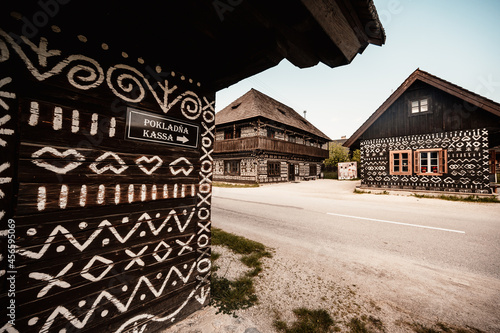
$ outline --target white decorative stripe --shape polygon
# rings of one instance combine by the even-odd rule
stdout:
[[[112,117],[110,120],[110,126],[109,133],[109,137],[113,137],[115,136],[116,128],[116,121],[115,117]]]
[[[79,131],[79,111],[77,110],[73,110],[72,115],[72,125],[71,129],[72,133],[75,133]]]
[[[194,198],[195,194],[195,185],[191,185],[191,196],[193,196]]]
[[[174,184],[174,190],[173,194],[174,198],[177,198],[178,194],[177,191],[178,193],[178,184]]]
[[[146,199],[147,192],[147,188],[145,184],[142,184],[141,187],[141,201],[145,201]]]
[[[155,185],[152,186],[151,194],[151,198],[152,200],[156,200],[157,198],[157,186]]]
[[[68,197],[68,189],[67,185],[62,185],[61,188],[59,201],[59,205],[61,209],[65,209],[67,205]]]
[[[121,191],[120,186],[118,183],[115,187],[115,200],[114,198],[115,204],[119,204],[120,202]]]
[[[166,199],[168,198],[168,186],[166,183],[163,187],[163,198]]]
[[[131,203],[134,201],[134,185],[132,184],[130,184],[128,188],[128,202]]]
[[[81,187],[80,196],[80,201],[79,203],[81,207],[84,207],[86,205],[87,193],[87,187],[86,185],[82,185]]]
[[[62,127],[62,108],[58,107],[55,107],[54,111],[53,122],[53,129],[56,130],[60,130]]]
[[[92,119],[90,133],[91,135],[95,135],[97,134],[98,126],[98,114],[94,113],[93,115],[92,113]]]
[[[105,195],[105,186],[102,184],[100,184],[98,189],[97,202],[98,204],[102,204],[104,203]]]
[[[38,124],[39,116],[39,106],[38,102],[31,102],[30,109],[30,117],[28,122],[30,126],[35,126]]]
[[[45,209],[46,203],[46,188],[42,186],[38,188],[38,196],[37,198],[38,202],[37,207],[39,211],[43,211]]]
[[[185,184],[182,184],[181,189],[181,197],[184,198],[185,198],[186,186]]]

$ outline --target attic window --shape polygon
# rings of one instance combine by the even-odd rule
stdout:
[[[410,114],[414,115],[424,113],[426,113],[430,111],[430,100],[429,96],[424,98],[416,99],[410,101]]]
[[[281,114],[286,115],[286,112],[283,110],[279,108],[276,109],[281,113]]]
[[[233,109],[234,109],[238,108],[241,104],[242,103],[237,103],[239,104],[236,104],[230,107]]]

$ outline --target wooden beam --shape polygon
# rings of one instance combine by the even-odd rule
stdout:
[[[348,21],[335,0],[302,0],[302,2],[317,21],[346,58],[350,62],[363,47]]]

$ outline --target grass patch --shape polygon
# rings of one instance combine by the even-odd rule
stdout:
[[[478,329],[471,327],[467,326],[466,328],[454,327],[441,322],[436,323],[434,326],[430,327],[424,325],[420,323],[412,322],[414,323],[405,323],[410,327],[411,327],[414,332],[419,333],[485,333]]]
[[[353,193],[358,194],[370,194],[371,192],[372,191],[368,191],[360,190],[356,188],[355,188],[353,192]]]
[[[259,187],[259,184],[255,183],[245,184],[226,183],[222,182],[214,182],[213,181],[212,186],[216,187],[235,188],[248,188]]]
[[[474,202],[485,203],[499,203],[500,201],[497,197],[493,196],[489,197],[481,197],[473,195],[472,195],[465,197],[458,196],[452,195],[443,195],[435,196],[423,194],[419,194],[415,193],[412,195],[417,198],[425,198],[438,199],[450,201]]]
[[[338,172],[330,171],[325,171],[324,174],[324,179],[338,179]]]
[[[242,263],[253,269],[243,276],[233,281],[226,279],[228,278],[218,276],[217,272],[218,268],[214,262],[220,255],[212,256],[212,265],[213,269],[211,279],[211,304],[217,308],[219,313],[231,314],[234,316],[234,311],[248,308],[254,305],[258,299],[255,293],[253,282],[253,278],[257,276],[262,270],[262,265],[261,258],[266,257],[271,257],[271,254],[263,244],[229,233],[217,228],[212,228],[212,245],[218,245],[227,247],[235,253],[244,255],[241,259]]]
[[[317,333],[327,333],[331,331],[330,329],[335,323],[327,311],[322,309],[318,310],[311,310],[304,308],[300,308],[293,310],[297,320],[289,326],[287,323],[279,319],[279,318],[274,321],[273,325],[278,332],[291,333],[308,333],[312,332]]]

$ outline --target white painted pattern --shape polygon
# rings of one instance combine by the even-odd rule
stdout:
[[[71,132],[73,133],[77,133],[79,130],[79,111],[77,110],[73,110],[72,113],[72,121]]]
[[[86,158],[77,151],[73,149],[68,149],[62,152],[61,152],[54,148],[50,147],[45,147],[38,150],[31,155],[32,161],[37,166],[41,167],[58,174],[65,174],[70,171],[81,165]],[[42,159],[38,159],[38,158],[47,153],[59,158],[64,159],[72,155],[76,161],[71,162],[67,163],[64,167],[59,167],[49,163]]]
[[[1,128],[1,127],[11,120],[11,116],[7,114],[8,115],[5,115],[0,118],[0,135],[6,135],[10,136],[14,134],[15,133],[14,130],[5,128]],[[7,141],[0,139],[0,146],[5,147],[7,146]]]
[[[103,257],[98,255],[95,255],[87,264],[82,270],[80,273],[81,276],[90,281],[95,282],[99,281],[100,280],[113,268],[114,264],[112,260]],[[101,272],[97,278],[94,274],[89,273],[90,269],[94,264],[97,261],[105,265],[106,269]]]
[[[86,314],[82,319],[78,319],[78,317],[74,315],[65,306],[58,306],[47,319],[40,331],[41,332],[49,332],[50,329],[55,320],[60,316],[65,318],[76,328],[80,329],[86,326],[87,323],[97,309],[99,304],[104,300],[115,306],[118,311],[122,313],[127,311],[135,297],[138,291],[142,286],[144,284],[154,297],[160,297],[174,274],[185,284],[187,283],[197,264],[193,263],[189,271],[184,275],[177,267],[173,266],[170,269],[159,289],[156,289],[151,281],[147,277],[143,276],[140,277],[129,298],[126,303],[122,303],[119,299],[107,291],[102,291],[97,297]],[[197,289],[195,287],[184,303],[174,312],[170,315],[176,315],[187,303],[193,296]],[[128,320],[114,333],[122,332],[125,327],[130,324]],[[133,318],[133,322],[138,320],[144,315],[140,315]],[[146,315],[152,317],[152,315]]]
[[[176,175],[182,172],[185,176],[187,176],[193,171],[194,167],[192,163],[189,160],[184,157],[180,157],[174,161],[169,165],[171,173],[175,176]],[[178,167],[177,164],[186,164],[190,166],[186,168],[183,166]]]
[[[110,137],[114,137],[116,132],[116,119],[115,117],[111,117],[110,121],[109,136]]]
[[[141,200],[143,203],[146,199],[147,193],[147,188],[145,184],[142,184],[141,187]]]
[[[63,276],[70,270],[74,263],[70,262],[55,276],[52,276],[48,274],[37,272],[33,272],[29,274],[29,277],[36,280],[46,281],[49,283],[45,287],[41,289],[37,295],[37,298],[40,298],[46,295],[52,287],[56,286],[62,288],[69,288],[71,285],[68,283],[59,279]]]
[[[28,122],[29,125],[31,126],[35,126],[38,124],[39,116],[39,103],[34,101],[33,100],[30,104],[30,116]]]
[[[120,203],[121,189],[120,185],[118,183],[115,187],[115,193],[114,202],[117,206]]]
[[[93,136],[97,134],[98,128],[98,120],[99,116],[97,113],[93,113],[92,116],[91,121],[90,134]]]
[[[106,152],[97,158],[93,163],[89,165],[89,168],[97,174],[101,174],[107,171],[111,170],[116,174],[120,174],[128,168],[126,164],[116,153],[112,152]],[[100,164],[110,157],[114,160],[111,162],[99,168],[99,164]],[[117,167],[111,163],[118,162]]]
[[[150,175],[154,173],[163,163],[163,160],[158,156],[154,156],[150,158],[146,157],[147,156],[143,156],[136,159],[135,162],[139,167],[145,174]],[[152,164],[155,163],[153,166],[148,169],[144,164]]]
[[[63,116],[62,113],[62,108],[58,107],[56,107],[54,108],[53,121],[53,129],[57,131],[58,130],[62,129]]]
[[[56,226],[52,231],[49,236],[43,244],[42,248],[37,252],[21,248],[18,251],[19,255],[34,259],[40,259],[48,251],[57,235],[60,234],[65,237],[73,246],[81,252],[85,250],[100,234],[105,228],[111,232],[119,242],[123,244],[131,238],[139,227],[144,223],[148,225],[151,232],[154,236],[158,236],[172,218],[180,233],[184,232],[190,223],[197,208],[193,208],[188,216],[186,211],[181,212],[183,216],[187,216],[184,222],[182,222],[177,213],[173,208],[158,227],[155,226],[150,215],[146,213],[142,214],[134,225],[125,236],[122,237],[111,223],[107,220],[101,221],[97,228],[82,245],[71,232],[61,225]],[[123,221],[128,222],[128,219]]]
[[[130,184],[128,188],[128,202],[130,203],[134,202],[134,185],[132,184]]]
[[[79,203],[81,207],[85,207],[87,198],[87,187],[86,185],[82,185],[81,187],[80,194],[80,198]]]
[[[102,204],[105,202],[105,186],[102,184],[100,184],[98,188],[97,200],[97,204],[101,205]]]
[[[46,205],[46,189],[44,186],[40,186],[38,189],[37,202],[37,208],[39,211],[43,211],[45,209]]]
[[[7,111],[9,110],[9,105],[1,98],[15,99],[16,97],[15,93],[3,91],[0,91],[0,106]],[[0,80],[0,88],[1,88],[8,84],[12,82],[12,78],[10,77],[6,77]]]
[[[61,188],[59,202],[59,206],[61,209],[65,209],[67,205],[68,199],[68,186],[66,185],[62,185]]]

